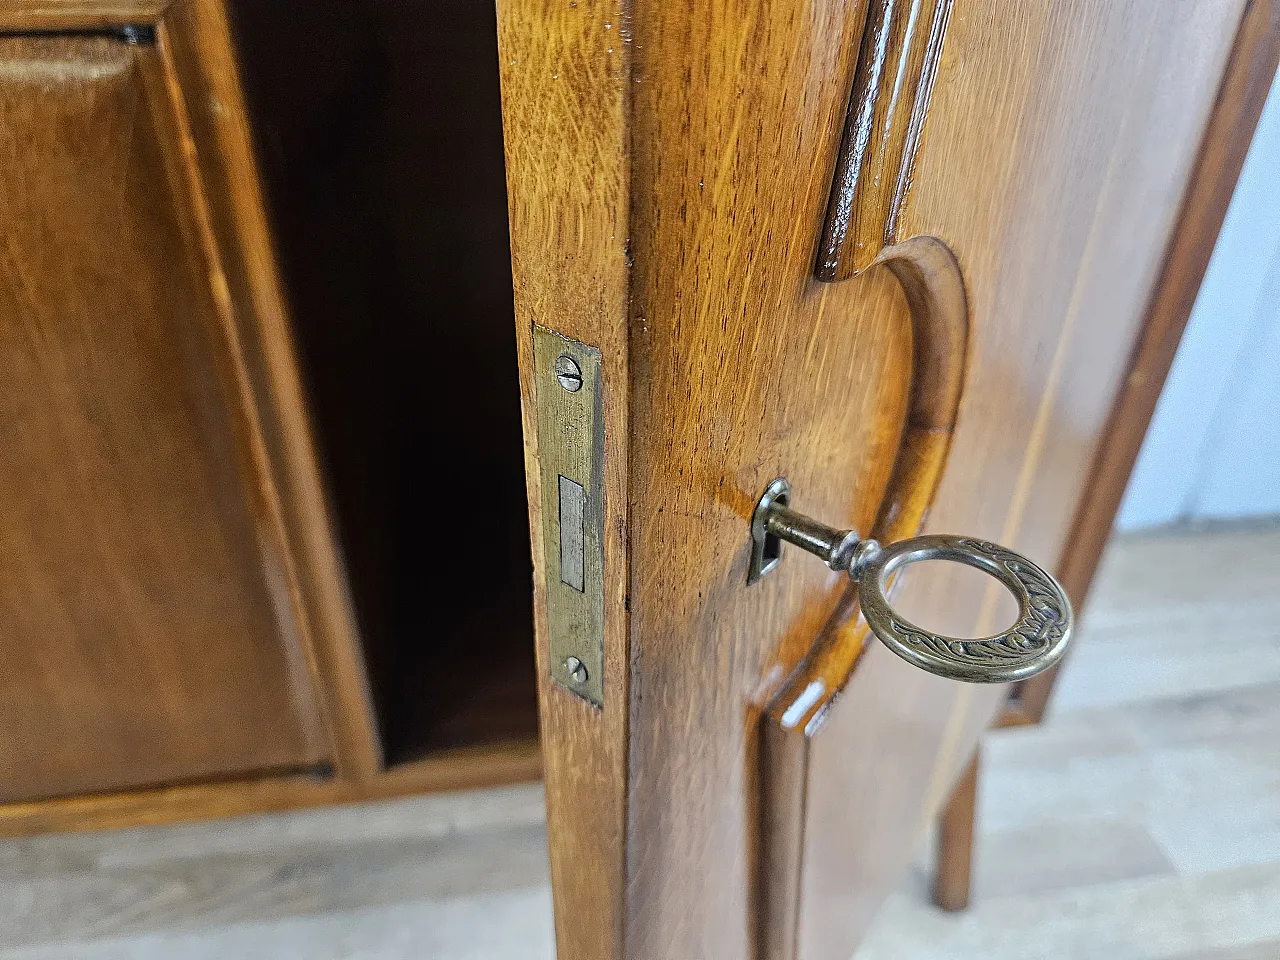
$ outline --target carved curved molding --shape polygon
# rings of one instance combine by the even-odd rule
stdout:
[[[871,634],[864,618],[851,616],[856,609],[856,587],[850,583],[803,660],[770,699],[761,718],[759,749],[759,827],[761,868],[757,900],[761,960],[796,960],[798,922],[809,743],[852,674]],[[882,248],[873,263],[882,263],[896,275],[910,307],[913,345],[912,383],[907,418],[896,463],[871,534],[884,543],[914,536],[922,526],[940,481],[956,420],[967,360],[969,333],[968,308],[960,266],[945,243],[932,237],[920,237]]]
[[[913,347],[912,382],[907,420],[894,469],[871,535],[886,544],[918,534],[940,482],[955,424],[965,372],[969,333],[968,309],[960,266],[946,244],[932,237],[918,237],[882,249],[876,260],[892,271],[903,288],[910,309]],[[806,657],[768,703],[765,719],[786,731],[815,732],[827,707],[847,682],[865,646],[870,631],[862,617],[852,618],[856,589],[850,584],[831,621],[815,640]]]
[[[834,181],[822,232],[815,271],[819,280],[834,281],[850,278],[877,261],[885,247],[896,241],[897,223],[909,189],[914,161],[928,108],[953,0],[870,0]]]

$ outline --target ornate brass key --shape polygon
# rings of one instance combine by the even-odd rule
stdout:
[[[1073,610],[1059,582],[1038,565],[1010,549],[972,537],[941,535],[921,536],[883,546],[852,531],[834,529],[789,508],[790,488],[785,480],[775,480],[761,498],[752,518],[753,554],[747,582],[754,583],[780,562],[782,542],[791,543],[823,560],[833,570],[844,570],[858,585],[861,610],[872,632],[895,653],[922,669],[948,678],[970,682],[1008,682],[1023,679],[1046,669],[1062,657],[1073,631]],[[946,560],[972,566],[999,580],[1012,594],[1020,607],[1016,624],[998,634],[981,638],[956,638],[939,635],[914,624],[893,609],[886,596],[887,581],[901,568],[923,560]]]

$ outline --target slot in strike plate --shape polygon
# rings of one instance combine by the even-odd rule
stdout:
[[[542,577],[545,587],[550,675],[557,684],[601,708],[603,704],[603,426],[600,351],[535,324],[533,334],[543,549]]]

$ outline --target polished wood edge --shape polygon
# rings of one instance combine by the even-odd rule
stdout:
[[[1128,364],[1128,370],[1095,459],[1088,493],[1079,507],[1056,572],[1077,610],[1082,610],[1154,410],[1193,307],[1280,60],[1280,1],[1254,0],[1246,6],[1165,256],[1148,305],[1142,335]],[[1043,716],[1061,663],[1019,685],[1015,693],[1018,708],[1038,721]]]
[[[93,30],[136,25],[153,25],[160,21],[173,0],[113,0],[109,2],[96,2],[88,0],[7,0],[0,11],[0,32],[7,33],[71,30]]]
[[[992,724],[993,728],[1003,729],[1037,725],[1039,719],[1024,710],[1016,702],[1007,702],[996,716]]]
[[[551,5],[543,0],[505,0],[497,5],[499,59],[526,476],[534,573],[534,603],[539,707],[557,956],[562,960],[596,960],[625,957],[629,851],[630,605],[630,400],[633,390],[629,343],[631,283],[631,114],[633,45],[630,41],[630,5],[622,0],[585,0]],[[552,681],[548,646],[536,390],[532,331],[535,323],[601,351],[604,523],[604,706],[593,706]],[[619,38],[614,47],[601,49],[605,36]]]
[[[870,631],[864,619],[856,616],[856,588],[850,584],[808,653],[767,704],[760,720],[759,817],[760,874],[757,901],[757,940],[763,960],[793,960],[796,955],[804,855],[805,798],[811,740],[852,675],[866,647]],[[944,243],[922,236],[883,250],[879,260],[891,269],[902,286],[910,309],[914,354],[908,415],[895,466],[871,535],[888,543],[919,532],[941,481],[960,404],[969,347],[969,311],[959,264]]]
[[[884,249],[877,260],[893,272],[905,292],[912,323],[913,363],[908,417],[894,469],[870,535],[885,544],[918,534],[940,484],[961,399],[969,346],[969,311],[959,264],[945,243],[930,237],[918,237]],[[854,618],[856,590],[850,583],[805,657],[768,699],[764,722],[812,734],[818,729],[829,708],[848,681],[865,648],[869,629],[861,617]]]
[[[898,219],[906,198],[932,92],[953,0],[870,0],[830,199],[821,234],[815,272],[820,281],[848,279],[875,263],[883,248],[895,239]]]
[[[933,902],[942,909],[950,911],[962,910],[969,905],[971,890],[972,856],[980,762],[980,747],[969,761],[945,804],[938,823],[936,868],[931,891]]]
[[[316,452],[259,172],[228,19],[222,0],[182,0],[169,10],[157,33],[165,89],[178,132],[173,145],[183,167],[238,392],[243,436],[251,457],[250,486],[264,550],[264,576],[277,597],[278,625],[286,651],[300,650],[295,695],[302,715],[313,707],[304,701],[317,690],[326,734],[318,754],[331,760],[340,777],[358,780],[374,775],[382,766],[381,745],[349,587]]]
[[[758,791],[760,839],[760,858],[755,895],[755,936],[758,960],[794,960],[798,947],[804,841],[808,777],[808,739],[766,721],[760,726]]]
[[[910,424],[933,430],[952,430],[956,420],[968,362],[970,331],[969,310],[961,267],[949,247],[933,237],[914,237],[882,250],[876,258],[894,273],[906,296],[913,323],[913,361]]]
[[[490,787],[538,780],[541,773],[541,751],[534,739],[489,746],[458,749],[393,767],[363,783],[302,773],[265,776],[253,779],[179,786],[0,805],[0,838],[44,833],[94,831],[289,810],[309,806],[370,801],[433,792]]]

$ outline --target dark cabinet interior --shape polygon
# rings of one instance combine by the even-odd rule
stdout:
[[[494,11],[492,4],[455,0],[429,4],[374,0],[260,4],[241,0],[232,7],[233,23],[316,432],[336,507],[388,763],[412,760],[436,750],[535,737],[537,729],[529,556]]]

